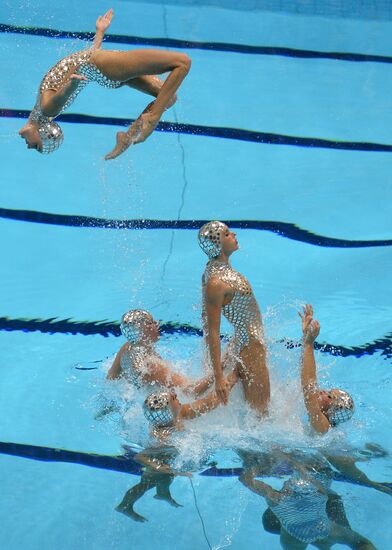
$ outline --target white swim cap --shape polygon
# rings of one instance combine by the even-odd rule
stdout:
[[[169,405],[171,394],[168,392],[157,392],[149,395],[144,401],[143,410],[146,419],[156,427],[164,427],[172,423],[176,419]]]
[[[346,392],[342,390],[334,390],[335,394],[333,403],[328,409],[325,414],[330,422],[331,426],[335,427],[336,426],[351,419],[354,413],[355,408],[353,400],[351,396]]]
[[[40,152],[44,154],[48,154],[53,152],[59,148],[62,143],[64,138],[63,133],[59,125],[55,122],[51,121],[52,122],[44,122],[40,124],[38,128],[38,132],[42,142],[42,149]]]
[[[202,249],[207,255],[211,259],[219,256],[222,250],[221,243],[221,233],[227,229],[227,226],[223,223],[219,221],[210,221],[201,227],[198,234],[198,238],[199,244]]]
[[[151,314],[144,310],[135,309],[129,311],[122,316],[120,328],[123,335],[131,344],[135,344],[140,341],[143,337],[145,327],[153,322]]]

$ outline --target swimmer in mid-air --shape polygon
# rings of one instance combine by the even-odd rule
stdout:
[[[250,406],[263,416],[267,414],[270,395],[270,387],[269,374],[266,362],[266,350],[264,339],[261,313],[250,284],[244,276],[230,266],[230,256],[239,248],[235,233],[220,221],[212,221],[202,226],[198,234],[199,245],[209,258],[202,280],[203,298],[203,308],[202,312],[204,333],[215,378],[215,390],[220,400],[226,404],[228,397],[228,383],[223,373],[220,334],[221,314],[234,326],[234,337],[229,345],[238,359],[238,374],[243,386],[245,397]]]
[[[221,400],[217,395],[216,391],[212,391],[204,397],[190,403],[181,404],[173,390],[169,392],[158,392],[150,394],[145,400],[143,407],[144,414],[151,426],[151,435],[162,444],[168,443],[173,432],[184,430],[184,421],[194,419],[216,408],[221,404]],[[238,380],[237,369],[233,369],[227,377],[227,388],[229,393]]]
[[[156,97],[128,129],[126,132],[118,132],[115,148],[105,156],[106,160],[114,159],[121,154],[131,145],[145,141],[154,130],[165,110],[174,104],[177,90],[189,71],[191,62],[187,54],[152,49],[134,50],[130,51],[102,50],[101,46],[105,32],[110,25],[113,15],[112,9],[96,20],[96,33],[91,47],[72,54],[61,60],[47,72],[40,84],[36,103],[26,123],[19,132],[20,136],[25,139],[28,149],[35,149],[41,153],[50,153],[58,149],[63,140],[63,132],[54,119],[70,106],[80,92],[88,83],[93,81],[105,87],[114,89],[125,85],[150,95]],[[169,73],[165,81],[162,81],[155,75]]]
[[[159,325],[147,311],[135,309],[130,311],[123,315],[120,326],[123,336],[128,340],[120,349],[107,375],[108,380],[123,378],[131,382],[137,389],[154,384],[161,388],[179,388],[185,393],[196,397],[204,393],[213,382],[213,376],[209,375],[197,380],[193,380],[173,371],[168,365],[158,354],[154,346],[160,336]]]
[[[320,328],[319,322],[313,319],[313,309],[310,304],[306,304],[302,312],[298,312],[302,321],[303,343],[303,351],[301,371],[301,382],[305,405],[309,417],[309,421],[313,430],[319,434],[325,433],[332,427],[336,427],[337,425],[350,419],[354,412],[354,403],[352,398],[347,392],[335,388],[327,391],[319,389],[317,381],[316,363],[314,353],[314,342],[319,334]]]

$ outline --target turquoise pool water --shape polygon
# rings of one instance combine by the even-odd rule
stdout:
[[[179,100],[147,142],[108,164],[102,160],[113,144],[116,130],[142,110],[149,99],[133,90],[106,90],[92,84],[80,95],[63,120],[64,146],[48,158],[25,150],[17,132],[34,103],[41,75],[59,58],[83,47],[98,14],[110,7],[100,1],[50,5],[36,0],[28,2],[7,2],[0,8],[1,92],[2,185],[0,189],[2,259],[1,340],[2,380],[0,455],[2,484],[0,541],[3,549],[128,549],[281,548],[278,536],[263,530],[261,518],[267,503],[237,481],[242,462],[236,450],[240,447],[259,452],[276,445],[328,452],[333,449],[358,457],[368,442],[392,451],[390,408],[391,310],[390,278],[392,141],[390,15],[383,3],[358,15],[358,6],[343,9],[312,9],[270,11],[267,2],[244,3],[243,9],[215,2],[114,2],[115,16],[104,47],[119,49],[150,46],[175,48],[190,54],[193,66],[179,93]],[[197,228],[208,219],[231,220],[242,246],[232,264],[250,279],[262,309],[269,347],[272,388],[271,420],[260,426],[244,422],[241,389],[235,389],[231,406],[195,423],[178,443],[180,450],[179,465],[186,469],[193,459],[194,478],[176,477],[170,489],[182,508],[174,508],[147,493],[134,507],[149,523],[138,523],[114,510],[128,489],[141,480],[129,446],[146,444],[146,426],[139,413],[141,397],[130,392],[126,413],[101,421],[94,420],[100,401],[109,391],[103,381],[111,359],[121,344],[117,321],[127,308],[144,307],[161,320],[163,335],[158,349],[181,369],[196,375],[201,373],[200,278],[206,262],[196,243]],[[352,422],[323,440],[310,440],[303,428],[298,376],[300,329],[296,309],[303,302],[312,302],[322,326],[318,356],[322,381],[351,391],[358,408]],[[341,497],[350,526],[380,549],[392,548],[390,496],[336,475],[331,488]],[[392,482],[391,460],[388,455],[357,464],[372,480]],[[287,469],[262,478],[278,489],[289,474]],[[206,446],[210,456],[203,462]]]

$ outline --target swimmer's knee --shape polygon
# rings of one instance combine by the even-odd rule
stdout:
[[[191,65],[191,61],[190,57],[186,54],[181,54],[178,54],[178,65],[187,73],[189,72]]]

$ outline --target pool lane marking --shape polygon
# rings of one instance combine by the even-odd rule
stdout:
[[[104,455],[92,453],[74,451],[58,448],[0,441],[0,453],[11,456],[46,462],[70,463],[102,469],[137,475],[141,475],[144,468],[133,459],[137,452],[129,449],[122,455]],[[238,477],[242,472],[242,468],[218,468],[213,466],[199,473],[199,475],[210,477]],[[268,473],[268,476],[277,477],[292,475],[293,471],[290,464],[282,462],[275,470]],[[333,471],[333,480],[345,482],[363,486],[362,482],[351,478],[339,472]],[[392,488],[392,483],[383,483],[383,485]]]
[[[155,230],[160,229],[169,230],[197,230],[209,220],[172,220],[138,219],[121,220],[75,215],[57,214],[35,211],[0,208],[0,218],[26,222],[70,227],[115,229],[128,230]],[[221,220],[234,229],[247,229],[262,231],[268,231],[285,238],[292,240],[322,247],[337,248],[360,248],[392,246],[392,239],[374,240],[355,240],[343,239],[318,235],[291,223],[263,220]]]
[[[352,62],[392,63],[392,56],[346,52],[333,52],[312,50],[275,46],[260,46],[221,42],[206,42],[158,37],[146,37],[112,34],[105,34],[104,43],[111,43],[180,49],[212,51],[256,55],[274,56],[307,59],[322,59]],[[4,24],[0,24],[0,33],[9,33],[60,39],[78,39],[88,41],[93,41],[94,33],[88,32],[69,31],[40,27],[26,27]]]
[[[198,136],[226,139],[270,145],[278,145],[313,148],[370,152],[392,152],[392,145],[372,142],[364,142],[342,141],[319,138],[295,136],[227,127],[220,127],[160,121],[155,130],[168,133],[175,133]],[[104,117],[72,113],[56,116],[57,121],[69,123],[129,126],[135,119],[112,117]],[[17,109],[0,108],[0,118],[28,118],[30,111]]]
[[[119,324],[105,320],[99,321],[81,322],[68,319],[62,320],[54,317],[47,319],[13,319],[6,317],[0,317],[0,330],[7,331],[39,332],[47,334],[66,334],[87,336],[92,335],[100,335],[104,337],[114,336],[119,337],[121,333]],[[360,358],[366,355],[372,355],[378,353],[385,359],[392,359],[392,333],[389,333],[371,343],[366,343],[359,346],[346,346],[315,342],[315,348],[322,352],[335,356]],[[202,337],[203,333],[201,329],[188,324],[182,324],[174,322],[161,322],[160,328],[161,333],[168,335],[178,334]],[[288,349],[301,347],[300,340],[282,339],[277,342],[282,344]],[[78,366],[77,370],[96,370],[90,367],[85,368]]]

